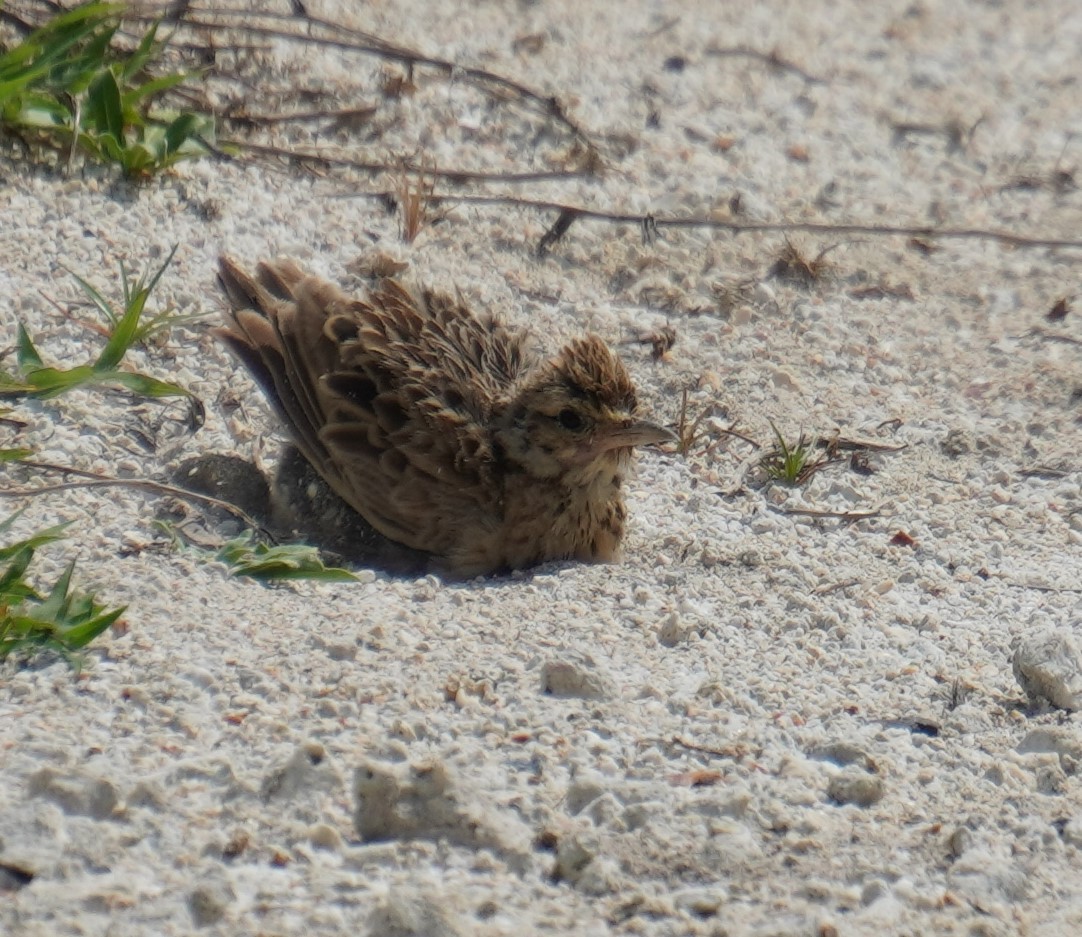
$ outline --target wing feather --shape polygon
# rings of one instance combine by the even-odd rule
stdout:
[[[499,500],[489,426],[494,410],[505,402],[533,362],[521,336],[511,332],[493,315],[474,316],[459,299],[428,292],[415,295],[393,280],[383,280],[364,301],[350,298],[336,287],[302,271],[294,262],[282,260],[260,264],[255,278],[247,275],[231,258],[221,258],[220,277],[232,308],[228,326],[217,331],[258,380],[304,456],[346,502],[384,535],[415,548],[446,555],[469,529],[498,525]]]

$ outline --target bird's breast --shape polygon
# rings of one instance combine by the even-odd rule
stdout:
[[[503,534],[505,566],[519,568],[557,559],[577,559],[585,561],[607,561],[615,556],[624,532],[626,512],[617,482],[586,488],[568,488],[557,483],[539,482],[535,479],[510,477],[503,501]]]

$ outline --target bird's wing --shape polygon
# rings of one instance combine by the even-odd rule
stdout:
[[[222,257],[220,276],[233,308],[229,327],[218,332],[256,376],[304,455],[342,498],[384,535],[414,548],[442,555],[452,548],[466,528],[498,523],[499,485],[492,475],[494,469],[488,423],[492,412],[530,362],[521,340],[492,318],[476,318],[458,302],[429,293],[417,298],[393,281],[384,281],[366,301],[351,299],[334,286],[304,273],[290,260],[260,264],[256,279],[246,275],[231,259]]]

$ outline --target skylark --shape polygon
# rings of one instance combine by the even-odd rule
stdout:
[[[475,315],[458,300],[428,291],[410,292],[394,280],[382,279],[365,300],[352,298],[288,260],[261,263],[252,277],[228,257],[220,258],[220,280],[232,304],[227,327],[216,330],[257,379],[303,456],[336,494],[384,537],[430,557],[433,570],[457,577],[469,577],[561,559],[607,561],[616,556],[627,518],[620,486],[636,447],[672,440],[670,431],[636,416],[636,393],[624,366],[602,340],[593,334],[574,340],[551,360],[537,360],[526,348],[525,338],[490,313]]]

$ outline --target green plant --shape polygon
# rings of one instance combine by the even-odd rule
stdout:
[[[98,161],[118,164],[129,177],[145,177],[185,159],[205,154],[216,127],[210,115],[152,109],[162,94],[186,81],[191,73],[177,72],[151,76],[147,69],[161,54],[163,45],[157,41],[157,23],[142,36],[135,49],[126,52],[115,47],[113,42],[126,8],[123,4],[89,2],[58,15],[0,56],[0,126],[11,133],[36,139],[58,148],[66,146],[70,156],[77,148]]]
[[[263,581],[276,581],[298,579],[310,579],[322,581],[355,581],[357,576],[345,569],[325,566],[318,551],[314,547],[297,544],[270,546],[260,543],[253,543],[250,531],[223,544],[216,556],[229,566],[231,575],[246,576]]]
[[[176,244],[161,266],[148,281],[145,273],[133,284],[122,259],[120,265],[124,313],[119,315],[97,289],[72,271],[66,271],[73,276],[98,310],[102,313],[108,324],[105,335],[115,334],[120,328],[124,315],[133,314],[136,321],[128,344],[142,344],[149,338],[176,325],[203,318],[204,313],[176,314],[168,310],[155,315],[144,323],[141,318],[150,295],[177,251]]]
[[[759,464],[770,480],[793,486],[799,486],[806,482],[819,470],[834,460],[827,454],[813,457],[814,442],[801,433],[796,443],[789,445],[774,423],[769,421],[776,439],[776,445],[761,457]]]
[[[27,661],[39,653],[52,652],[61,655],[75,670],[81,666],[82,659],[78,652],[113,624],[123,613],[126,607],[111,609],[97,603],[91,595],[74,592],[70,587],[75,563],[69,565],[47,594],[41,596],[24,578],[38,548],[62,539],[67,524],[58,524],[0,549],[0,563],[7,563],[0,575],[0,661],[13,654]],[[19,511],[0,522],[0,534],[6,534],[19,515]]]
[[[82,278],[76,277],[81,286],[109,322],[106,345],[93,362],[66,369],[46,366],[24,326],[20,324],[17,331],[16,358],[20,374],[14,375],[0,370],[0,397],[29,395],[44,399],[52,398],[77,387],[118,384],[138,394],[149,397],[192,396],[183,387],[135,372],[117,370],[118,366],[132,344],[184,317],[161,313],[146,323],[140,323],[147,300],[175,253],[175,248],[148,282],[144,275],[133,285],[121,264],[124,304],[123,311],[118,313],[101,295]]]

